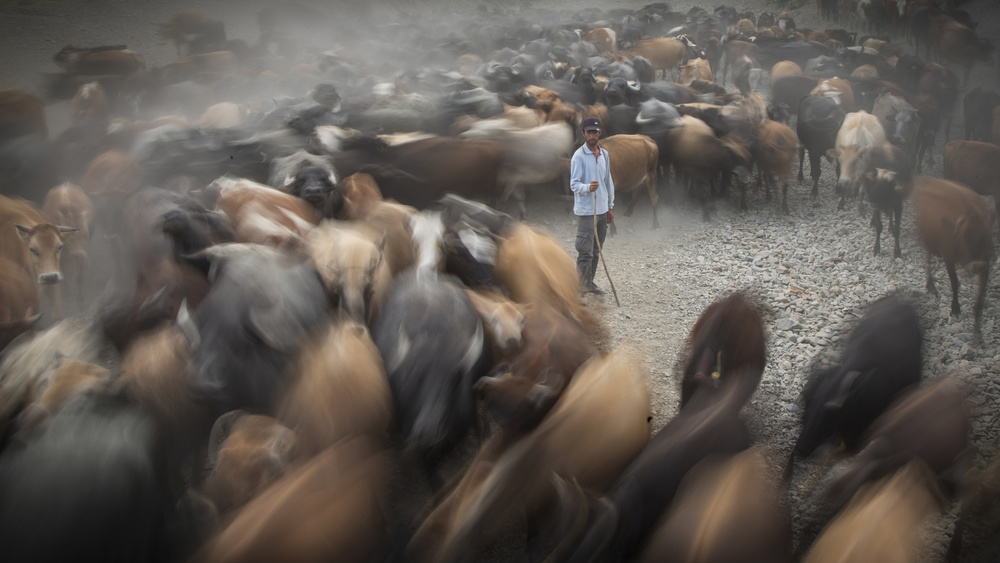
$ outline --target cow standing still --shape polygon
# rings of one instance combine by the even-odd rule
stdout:
[[[56,320],[62,317],[61,296],[59,283],[63,278],[60,268],[60,259],[64,243],[79,230],[72,227],[58,226],[48,222],[38,209],[28,201],[20,199],[12,199],[0,196],[0,255],[14,262],[26,271],[38,285],[44,298],[43,304]]]
[[[616,193],[629,192],[631,197],[624,215],[628,217],[632,215],[640,191],[644,186],[649,196],[653,213],[652,229],[658,228],[657,211],[658,196],[657,191],[657,172],[659,157],[659,151],[655,141],[644,135],[613,135],[602,140],[600,146],[608,151],[612,177]],[[617,228],[612,221],[610,235],[616,234]]]

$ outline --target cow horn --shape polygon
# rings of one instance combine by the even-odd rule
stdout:
[[[58,228],[61,233],[70,233],[79,231],[79,229],[74,227],[60,226]]]
[[[209,464],[214,467],[218,459],[218,455],[221,450],[222,445],[228,437],[236,421],[242,416],[250,414],[243,410],[234,410],[221,415],[215,422],[211,430],[208,444],[207,453]]]

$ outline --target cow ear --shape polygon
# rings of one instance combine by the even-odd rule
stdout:
[[[836,410],[842,408],[846,400],[850,395],[851,388],[853,384],[862,373],[856,370],[851,370],[844,375],[839,384],[836,394],[828,401],[824,405],[827,410]]]
[[[270,452],[272,459],[279,470],[283,470],[291,460],[291,455],[297,444],[297,438],[294,432],[283,426],[276,426],[273,430],[272,440],[270,446]]]
[[[249,414],[245,411],[241,410],[235,410],[224,414],[217,419],[214,424],[210,433],[207,453],[209,464],[214,466],[218,459],[218,455],[221,450],[223,444],[230,434],[236,422],[243,416]]]

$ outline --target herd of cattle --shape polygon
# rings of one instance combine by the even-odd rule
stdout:
[[[878,39],[839,29],[799,30],[790,14],[740,13],[729,7],[676,12],[660,2],[643,8],[517,13],[485,8],[470,16],[412,14],[382,27],[395,41],[376,41],[359,29],[341,29],[333,42],[325,14],[295,2],[259,12],[260,38],[252,44],[226,36],[224,24],[191,10],[160,24],[161,37],[175,43],[178,60],[154,69],[124,46],[65,47],[53,59],[64,71],[46,77],[47,97],[69,101],[74,124],[50,138],[44,102],[24,89],[0,90],[0,544],[11,561],[105,560],[284,561],[472,561],[515,521],[527,532],[526,557],[557,561],[917,561],[916,533],[927,516],[964,497],[948,558],[998,549],[996,466],[969,480],[968,420],[963,393],[949,376],[922,385],[922,334],[914,306],[892,295],[869,305],[834,366],[812,374],[805,389],[802,429],[784,473],[791,478],[797,457],[856,454],[845,469],[825,482],[825,526],[817,538],[794,538],[782,489],[739,415],[766,369],[766,333],[758,302],[735,292],[709,306],[689,332],[679,414],[651,437],[649,393],[640,368],[624,349],[606,351],[606,330],[582,302],[574,261],[552,237],[496,209],[512,197],[523,220],[527,186],[564,186],[583,117],[601,118],[617,193],[631,192],[627,216],[644,188],[656,210],[659,190],[674,190],[710,209],[734,184],[745,209],[754,170],[768,200],[778,178],[784,212],[798,150],[800,183],[808,150],[815,198],[823,157],[836,164],[840,205],[870,203],[878,255],[885,212],[898,256],[903,200],[911,196],[923,244],[945,262],[959,314],[957,265],[979,274],[973,324],[977,337],[993,249],[994,200],[1000,209],[1000,94],[977,87],[965,93],[966,138],[944,145],[944,178],[916,177],[949,123],[970,68],[992,51],[963,11],[929,0],[818,0],[827,17],[865,20]],[[400,510],[399,469],[413,466],[436,493],[419,511]],[[904,51],[905,38],[925,47],[930,63]],[[459,471],[450,463],[474,442],[476,450]]]

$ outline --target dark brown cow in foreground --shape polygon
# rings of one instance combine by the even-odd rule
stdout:
[[[37,97],[22,89],[5,89],[0,91],[0,144],[21,137],[29,135],[37,135],[44,139],[48,136],[48,130],[43,103]]]
[[[913,197],[918,224],[919,235],[928,253],[927,262],[927,290],[933,294],[938,295],[932,278],[931,255],[941,257],[944,261],[952,289],[951,313],[957,317],[960,313],[956,265],[961,265],[977,276],[978,282],[974,307],[974,338],[981,339],[980,324],[990,264],[994,255],[992,231],[995,214],[983,197],[968,188],[956,183],[936,178],[924,177],[917,181]]]
[[[607,150],[610,157],[611,172],[616,194],[629,192],[631,197],[629,204],[624,214],[627,217],[632,215],[640,190],[644,187],[649,196],[653,213],[653,229],[658,228],[657,211],[658,196],[657,191],[657,174],[659,151],[655,141],[644,135],[614,135],[601,140],[601,147]],[[611,234],[615,234],[617,229],[612,222]]]
[[[703,386],[718,390],[731,376],[748,377],[746,388],[751,394],[759,382],[766,363],[765,336],[761,317],[750,300],[743,293],[733,293],[727,297],[716,301],[707,307],[693,326],[689,338],[690,351],[685,365],[681,390],[681,406],[686,405],[698,388]]]
[[[969,415],[964,392],[960,390],[954,378],[944,377],[906,394],[873,423],[868,434],[867,443],[858,455],[830,486],[828,494],[836,508],[843,506],[864,483],[880,479],[899,469],[907,463],[916,460],[924,462],[939,479],[942,490],[950,495],[954,493],[968,466]]]

